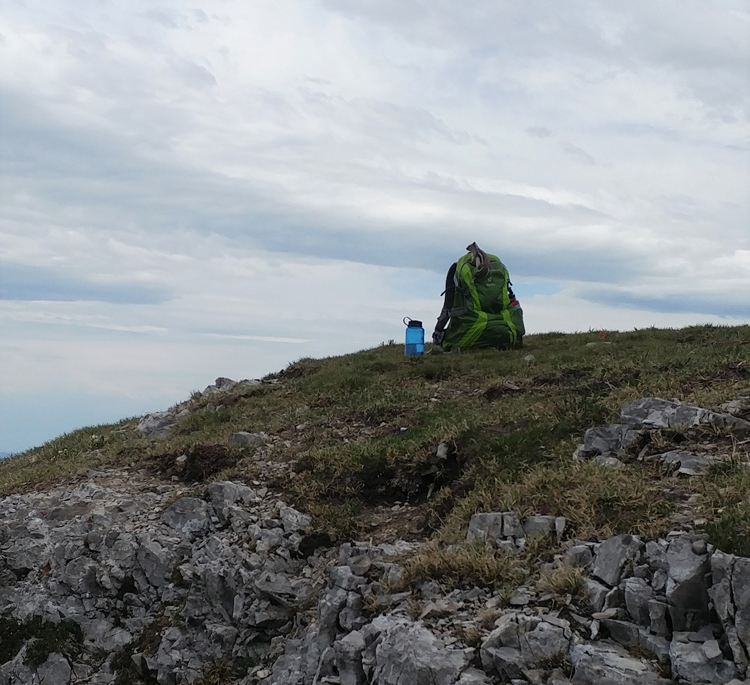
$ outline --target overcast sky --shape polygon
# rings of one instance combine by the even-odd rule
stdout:
[[[471,241],[502,257],[511,272],[530,332],[749,322],[750,312],[750,3],[746,0],[475,0],[461,3],[454,0],[128,0],[5,0],[0,5],[0,450],[22,450],[73,428],[168,407],[221,376],[258,377],[301,357],[344,353],[402,337],[401,317],[423,318],[429,336],[438,313],[445,271]]]

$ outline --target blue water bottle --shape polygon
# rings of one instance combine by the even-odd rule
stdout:
[[[405,338],[405,355],[424,355],[424,330],[422,326],[422,322],[405,317],[403,323],[407,326]]]

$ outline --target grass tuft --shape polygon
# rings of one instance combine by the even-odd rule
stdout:
[[[447,547],[432,545],[404,563],[404,572],[402,581],[406,587],[412,580],[427,578],[437,581],[449,588],[480,586],[498,589],[510,584],[517,584],[525,579],[527,571],[519,558],[507,552],[493,549],[481,544],[464,545]]]

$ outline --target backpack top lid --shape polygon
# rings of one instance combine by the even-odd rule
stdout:
[[[466,247],[468,253],[461,257],[452,268],[453,274],[453,280],[456,286],[462,285],[472,289],[477,282],[488,280],[491,284],[493,277],[502,276],[508,281],[507,269],[497,256],[487,253],[480,249],[475,242]]]
[[[478,246],[475,241],[465,248],[472,255],[471,261],[477,270],[481,270],[489,268],[490,264],[490,257],[482,250]]]

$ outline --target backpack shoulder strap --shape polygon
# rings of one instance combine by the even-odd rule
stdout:
[[[456,285],[455,276],[457,263],[453,263],[447,272],[444,294],[444,304],[437,321],[435,329],[433,333],[433,342],[438,345],[442,344],[445,329],[448,323],[450,316],[450,312],[453,306]]]

